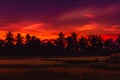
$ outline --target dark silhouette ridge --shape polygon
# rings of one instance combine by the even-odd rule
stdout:
[[[58,38],[53,40],[47,40],[49,39],[43,40],[41,40],[35,36],[32,36],[28,34],[24,37],[19,33],[14,37],[14,36],[11,31],[10,31],[6,33],[6,35],[5,40],[0,40],[0,56],[7,57],[30,57],[28,56],[37,57],[56,57],[73,56],[95,56],[106,55],[110,55],[114,53],[119,53],[120,51],[120,35],[117,36],[119,37],[115,40],[112,39],[112,38],[105,40],[99,35],[88,35],[88,37],[87,38],[82,36],[80,37],[77,36],[79,35],[74,32],[72,32],[69,36],[65,36],[65,34],[61,32],[58,34]]]

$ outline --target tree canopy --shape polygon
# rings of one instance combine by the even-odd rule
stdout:
[[[45,39],[47,40],[42,40],[38,38],[35,36],[31,36],[30,34],[26,34],[26,36],[24,37],[19,33],[15,35],[10,31],[9,31],[6,33],[5,40],[0,40],[0,55],[3,56],[39,56],[43,57],[44,56],[48,57],[53,56],[81,56],[98,55],[109,55],[118,52],[120,52],[120,35],[118,35],[118,38],[114,40],[112,38],[105,40],[99,35],[89,35],[86,37],[82,36],[80,37],[79,38],[77,33],[73,32],[68,36],[64,36],[66,35],[62,32],[61,31],[58,35],[58,38],[52,40]]]

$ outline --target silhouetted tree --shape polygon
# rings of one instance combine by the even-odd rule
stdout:
[[[88,35],[88,37],[89,45],[94,49],[102,49],[103,48],[102,44],[103,46],[103,40],[101,36],[97,35]]]
[[[23,56],[24,54],[23,55],[24,51],[24,43],[23,45],[24,41],[23,38],[24,40],[23,35],[22,37],[20,33],[17,33],[16,37],[15,38],[15,46],[14,50],[15,54],[13,55],[19,56]]]
[[[74,51],[78,51],[78,35],[74,32],[72,32],[71,35],[66,38],[67,43],[67,47],[66,47],[69,52]]]
[[[120,34],[118,34],[118,36],[115,41],[116,41],[116,42],[118,46],[119,49],[120,47]]]
[[[13,35],[11,31],[10,31],[6,33],[5,44],[4,50],[5,48],[4,53],[5,54],[7,55],[5,56],[10,56],[14,55],[15,51],[14,50],[14,39]]]
[[[26,46],[30,46],[31,44],[31,36],[28,34],[26,34],[25,39],[26,41],[25,42]]]
[[[88,46],[89,44],[87,51],[88,53],[91,52],[90,55],[100,55],[98,54],[102,53],[103,45],[103,40],[101,36],[97,35],[88,35]]]
[[[1,39],[0,42],[0,48],[3,48],[5,43],[4,44],[4,40]]]
[[[74,32],[72,32],[71,35],[72,39],[74,43],[75,46],[77,43],[78,35]]]
[[[0,40],[0,55],[5,56],[40,56],[44,57],[57,56],[73,56],[86,55],[90,55],[87,53],[91,53],[93,55],[104,55],[114,53],[117,51],[119,51],[120,53],[120,35],[118,35],[118,37],[115,41],[111,38],[106,40],[103,40],[101,36],[97,35],[88,35],[88,38],[81,36],[83,37],[78,38],[78,35],[74,32],[72,32],[70,36],[65,37],[65,33],[64,35],[61,31],[58,35],[58,37],[57,39],[53,39],[49,40],[50,39],[42,40],[42,41],[38,38],[36,36],[32,36],[28,34],[27,33],[24,39],[19,32],[14,39],[12,32],[8,31],[6,35],[5,40]],[[86,53],[84,54],[79,54],[81,53]],[[2,54],[3,53],[5,54]],[[104,54],[101,54],[102,53]]]
[[[57,50],[57,55],[56,54],[56,49],[54,44],[54,40],[50,39],[52,40],[50,40],[47,39],[43,41],[43,47],[41,48],[45,51],[43,51],[43,55],[48,56],[56,56],[60,54],[59,53]]]
[[[7,32],[5,40],[6,44],[5,43],[6,47],[10,47],[14,45],[14,39],[13,35],[11,31]]]
[[[81,36],[83,37],[79,38],[79,48],[81,52],[85,52],[86,48],[87,50],[88,45],[88,41],[85,37]]]
[[[111,37],[110,39],[107,39],[104,43],[104,47],[108,50],[112,50],[114,47],[114,41]]]
[[[38,55],[38,54],[40,50],[39,51],[41,44],[40,38],[39,40],[36,36],[30,36],[28,33],[25,37],[25,41],[26,39],[25,44],[26,52],[30,55]]]
[[[55,41],[54,43],[56,47],[56,49],[59,51],[57,52],[63,53],[64,52],[65,44],[66,43],[65,40],[65,36],[61,31],[58,35],[58,37]]]
[[[104,53],[109,55],[113,53],[117,53],[116,52],[118,48],[118,47],[115,42],[112,38],[107,39],[104,43],[104,51],[105,49],[106,53]]]
[[[31,38],[30,45],[32,49],[31,48],[32,52],[31,50],[32,54],[34,53],[34,55],[42,54],[41,53],[40,49],[41,47],[41,43],[40,39],[35,36],[32,36]]]
[[[0,40],[0,54],[1,56],[4,52],[3,53],[4,48],[4,44],[5,46],[4,41],[5,40]]]
[[[41,44],[41,43],[40,39],[35,36],[32,36],[31,39],[30,43],[33,48],[37,48],[38,50],[38,48]]]
[[[16,46],[22,46],[23,44],[23,38],[20,33],[18,33],[15,39],[16,41]]]

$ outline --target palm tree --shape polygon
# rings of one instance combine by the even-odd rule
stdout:
[[[88,45],[88,41],[85,37],[81,36],[83,37],[79,38],[79,48],[81,52],[83,52],[87,49]]]
[[[30,36],[28,33],[25,37],[26,41],[25,42],[25,50],[28,54],[29,55],[37,55],[33,53],[39,53],[40,50],[39,50],[41,46],[41,42],[40,39],[39,39],[35,36]]]
[[[27,45],[29,45],[31,41],[31,36],[28,34],[26,34],[25,39],[26,40],[25,43]]]
[[[38,48],[41,44],[41,43],[40,39],[35,36],[33,36],[32,35],[31,40],[30,42],[32,47],[34,48]]]
[[[14,45],[14,39],[13,35],[11,31],[10,31],[6,33],[6,39],[5,37],[6,47],[10,47]]]
[[[103,47],[103,40],[101,36],[99,35],[88,35],[89,46],[90,46],[94,49],[102,49]]]
[[[7,55],[10,56],[14,55],[15,52],[13,51],[15,50],[14,47],[14,39],[13,35],[11,31],[10,31],[6,33],[5,41],[5,45],[4,52],[6,55],[7,57]],[[9,55],[9,53],[10,53],[10,54]]]
[[[54,41],[55,45],[59,51],[59,52],[63,52],[65,47],[65,36],[61,31],[58,35],[58,37],[55,41],[55,43]]]
[[[23,38],[19,32],[16,37],[16,46],[22,46],[23,44]]]
[[[66,38],[67,44],[67,48],[68,50],[77,51],[78,49],[78,35],[74,32],[72,32],[71,35]]]

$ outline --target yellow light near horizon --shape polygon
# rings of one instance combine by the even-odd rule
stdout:
[[[42,40],[45,39],[53,39],[57,38],[57,35],[48,34],[44,35],[39,34],[41,33],[35,32],[31,32],[25,33],[27,32],[22,32],[18,31],[20,32],[12,32],[13,36],[16,37],[17,33],[19,33],[24,37],[27,35],[25,34],[30,34],[31,36],[35,36]],[[9,31],[0,31],[0,39],[5,39],[6,35],[6,33]]]
[[[0,31],[0,39],[4,39],[5,37],[6,31]]]

